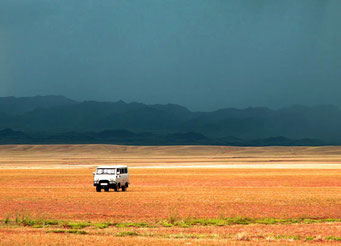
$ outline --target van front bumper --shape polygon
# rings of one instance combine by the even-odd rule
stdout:
[[[99,182],[94,182],[94,184],[92,185],[96,186],[100,185],[103,186],[107,186],[111,187],[112,186],[116,186],[116,181],[110,181],[109,183],[105,182],[103,182],[109,185],[101,185],[101,183]]]

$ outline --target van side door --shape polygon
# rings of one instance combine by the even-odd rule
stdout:
[[[127,166],[125,169],[125,183],[129,183],[129,174]]]
[[[122,179],[121,180],[121,184],[122,186],[125,185],[126,181],[126,175],[125,168],[121,168],[121,175]]]
[[[121,168],[117,168],[116,171],[116,182],[121,184],[122,186],[123,182],[122,177],[122,172]]]
[[[128,169],[126,168],[124,168],[124,183],[125,185],[128,181],[129,183],[129,178]]]

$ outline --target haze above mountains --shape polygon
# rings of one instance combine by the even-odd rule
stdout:
[[[114,101],[120,99],[129,102],[159,103],[163,104],[172,103],[183,105],[194,111],[210,111],[227,107],[244,108],[256,104],[278,109],[295,104],[307,105],[326,104],[341,106],[340,92],[341,88],[341,34],[340,30],[341,16],[341,0],[302,0],[298,1],[266,0],[110,0],[103,1],[87,0],[60,0],[56,1],[38,0],[0,0],[0,96],[27,96],[57,94],[80,100]]]
[[[341,124],[341,111],[336,106],[316,106],[312,107],[296,106],[275,110],[264,107],[251,107],[243,109],[227,108],[209,112],[193,112],[182,106],[173,104],[161,105],[149,105],[138,103],[85,101],[81,102],[75,101],[62,96],[38,96],[34,97],[0,97],[0,130],[0,144],[17,143],[100,143],[152,145],[185,144],[240,145],[310,145],[341,144],[341,132],[339,128]]]

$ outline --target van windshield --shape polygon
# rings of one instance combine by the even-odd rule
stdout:
[[[115,174],[115,169],[113,168],[98,168],[96,173],[99,174]]]

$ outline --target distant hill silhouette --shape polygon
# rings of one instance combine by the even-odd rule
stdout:
[[[0,112],[11,115],[22,114],[34,110],[38,108],[49,108],[57,106],[68,105],[76,103],[76,102],[63,96],[58,96],[53,95],[49,96],[45,96],[25,97],[0,97]]]
[[[336,106],[318,106],[312,107],[296,106],[275,110],[263,107],[252,107],[244,109],[227,108],[210,112],[192,112],[185,107],[173,104],[161,105],[148,105],[140,103],[110,102],[99,102],[93,101],[77,102],[62,96],[38,96],[24,98],[6,97],[0,98],[0,130],[0,143],[4,144],[9,143],[106,143],[159,145],[164,144],[202,144],[263,146],[272,145],[308,145],[341,144],[341,112]]]

